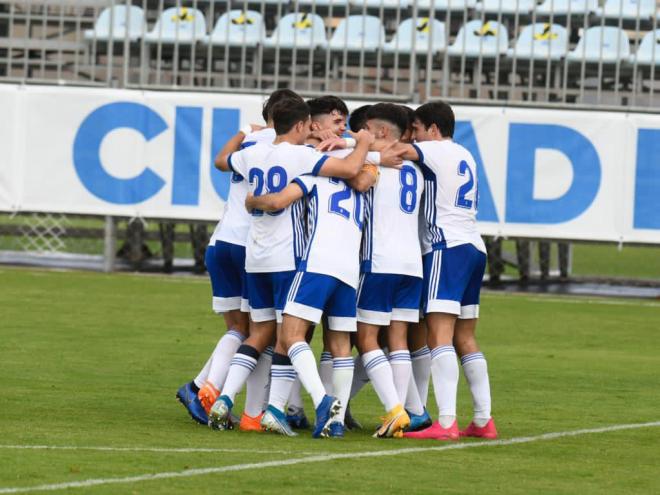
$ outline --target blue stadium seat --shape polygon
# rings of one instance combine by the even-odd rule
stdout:
[[[634,64],[647,66],[656,65],[660,65],[660,29],[646,33],[643,38],[635,54],[630,57],[631,64]]]
[[[410,54],[414,52],[418,54],[424,54],[428,53],[435,54],[444,50],[446,46],[445,33],[445,24],[435,19],[431,19],[424,17],[416,20],[412,18],[404,20],[400,25],[391,41],[384,44],[384,52],[391,53],[397,52]]]
[[[610,19],[636,20],[638,18],[642,20],[650,20],[656,13],[656,0],[607,0],[602,8],[597,9],[597,15]]]
[[[462,11],[474,7],[476,0],[418,0],[416,3],[418,9],[424,11],[430,10],[433,3],[434,11]]]
[[[371,9],[383,7],[385,9],[407,9],[409,5],[409,0],[350,0],[349,2],[351,6],[361,8],[365,7]]]
[[[225,45],[238,46],[255,47],[265,39],[265,27],[261,13],[250,10],[245,11],[237,9],[224,14],[218,19],[212,32],[209,36],[204,36],[202,40],[206,44],[225,46]]]
[[[265,40],[264,46],[273,48],[277,46],[286,49],[300,48],[305,49],[314,49],[327,46],[327,42],[324,21],[319,15],[307,13],[292,13],[286,15],[281,19],[271,37]]]
[[[567,62],[579,63],[583,62],[588,63],[593,63],[614,64],[620,61],[628,61],[630,53],[630,45],[628,37],[624,31],[616,27],[610,26],[596,26],[587,29],[574,49],[566,55]]]
[[[346,49],[348,51],[373,51],[379,49],[385,42],[385,31],[383,26],[379,17],[366,15],[351,15],[341,21],[333,34],[329,44],[330,50],[335,51],[342,51]]]
[[[176,43],[183,44],[194,44],[196,41],[204,39],[206,32],[206,24],[204,16],[202,12],[196,9],[185,7],[174,7],[164,10],[151,31],[145,35],[145,41],[149,43],[159,43],[172,44]]]
[[[84,30],[84,40],[110,41],[111,39],[116,42],[128,38],[129,41],[135,41],[141,37],[146,30],[144,11],[139,6],[129,6],[117,5],[103,10],[95,22],[93,29]]]
[[[536,8],[536,15],[550,16],[552,13],[556,16],[567,16],[570,12],[570,15],[587,15],[598,10],[598,0],[544,0],[544,2]]]
[[[547,60],[558,61],[565,56],[568,50],[568,34],[565,27],[556,24],[542,23],[536,23],[524,27],[515,43],[515,48],[509,49],[507,55],[512,58],[530,60]]]
[[[476,58],[480,56],[483,58],[494,58],[502,54],[506,53],[508,46],[508,32],[505,26],[494,21],[487,21],[483,24],[481,20],[472,20],[460,28],[457,34],[454,42],[447,50],[450,55],[458,57],[464,55],[468,58]]]
[[[537,2],[533,0],[481,0],[474,5],[475,11],[490,14],[495,14],[500,13],[504,15],[528,14]]]

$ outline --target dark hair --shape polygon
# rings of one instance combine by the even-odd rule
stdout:
[[[401,135],[405,133],[408,128],[408,116],[401,106],[393,103],[378,103],[370,107],[366,114],[366,120],[376,119],[383,120],[395,126],[399,129]]]
[[[310,114],[312,118],[316,117],[317,115],[330,114],[335,110],[344,116],[348,115],[348,109],[344,101],[335,96],[328,95],[308,100],[307,103],[310,109]]]
[[[415,110],[415,117],[420,120],[427,130],[432,124],[436,124],[442,136],[452,138],[454,133],[455,125],[455,117],[452,108],[447,103],[440,101],[426,103]]]
[[[298,101],[290,99],[286,99],[275,104],[272,108],[271,113],[274,124],[274,128],[277,135],[282,135],[288,133],[298,122],[307,120],[309,118],[310,114],[309,108],[304,101]]]
[[[408,120],[408,125],[407,130],[411,131],[415,118],[415,113],[413,109],[406,105],[400,105],[406,115],[406,116]]]
[[[365,127],[366,123],[366,115],[369,109],[373,105],[364,105],[354,110],[350,113],[349,122],[349,126],[352,132],[357,132]]]
[[[264,103],[262,109],[262,116],[265,122],[268,122],[269,118],[272,117],[272,109],[274,105],[281,101],[286,100],[294,100],[302,102],[304,101],[298,94],[293,91],[289,89],[279,89],[272,92],[269,97]]]

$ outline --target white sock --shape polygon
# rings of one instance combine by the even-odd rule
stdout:
[[[472,395],[474,412],[473,421],[477,426],[482,427],[487,424],[491,416],[491,398],[487,362],[484,356],[481,352],[476,352],[470,354],[464,355],[461,359],[462,366]]]
[[[211,365],[213,357],[213,353],[208,359],[206,363],[195,379],[193,381],[198,388],[201,388],[204,384],[207,378]]]
[[[382,350],[378,349],[366,353],[362,355],[363,363],[366,371],[379,398],[387,411],[389,411],[401,403],[394,384],[391,366]]]
[[[304,404],[302,399],[301,390],[301,383],[296,373],[296,377],[291,387],[291,392],[288,401],[288,406],[292,408],[299,409],[304,409]]]
[[[431,372],[433,380],[434,391],[439,411],[439,419],[440,425],[444,428],[451,426],[456,416],[456,402],[459,373],[455,350],[452,345],[445,345],[434,348],[431,352]]]
[[[333,360],[332,355],[329,351],[324,351],[321,355],[319,366],[319,374],[327,395],[333,395]]]
[[[251,346],[247,345],[241,345],[232,359],[222,392],[222,395],[226,395],[234,402],[236,395],[240,392],[248,378],[256,367],[259,354],[257,350]]]
[[[341,406],[338,419],[343,425],[345,416],[346,408],[350,395],[354,369],[354,362],[353,357],[346,357],[342,358],[333,358],[333,388],[336,398],[340,400]]]
[[[415,351],[411,352],[411,357],[413,373],[413,376],[418,389],[418,394],[424,407],[427,405],[428,393],[431,370],[431,353],[427,345]]]
[[[391,351],[388,357],[392,371],[394,384],[401,404],[405,404],[406,401],[408,388],[412,374],[412,368],[410,354],[408,350]]]
[[[271,346],[265,348],[258,361],[254,370],[247,380],[245,405],[244,410],[245,414],[252,417],[258,416],[265,408],[268,398],[270,382],[270,372],[273,350]]]
[[[217,345],[213,354],[211,366],[208,375],[207,379],[216,389],[221,390],[224,385],[232,358],[241,344],[247,338],[242,334],[235,330],[228,330],[226,334],[221,338]]]
[[[289,349],[288,354],[302,384],[311,396],[316,409],[326,395],[325,389],[321,380],[318,372],[314,355],[308,344],[304,340],[293,344]]]
[[[424,413],[424,406],[419,395],[417,386],[411,373],[409,382],[405,404],[405,409],[411,413],[415,415],[420,415]]]
[[[367,383],[369,383],[369,378],[367,374],[361,357],[357,355],[354,360],[354,371],[352,384],[351,388],[350,399],[352,400]]]
[[[284,412],[291,393],[293,384],[296,380],[296,373],[288,356],[276,353],[272,357],[272,364],[270,374],[271,378],[271,382],[268,405],[277,408],[279,411]]]

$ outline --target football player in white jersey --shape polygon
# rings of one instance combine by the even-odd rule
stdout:
[[[419,321],[419,312],[422,290],[422,261],[418,233],[418,217],[424,184],[420,169],[410,161],[405,161],[399,170],[382,168],[378,183],[365,194],[365,230],[363,238],[361,275],[358,293],[358,323],[357,346],[368,376],[387,412],[382,424],[374,436],[379,437],[391,437],[411,426],[411,419],[404,409],[412,376],[412,367],[407,341],[408,325]],[[380,143],[397,143],[408,128],[408,116],[398,104],[380,103],[371,107],[367,113],[367,128]],[[430,426],[431,422],[417,395],[410,412],[415,418],[415,429],[425,422]],[[387,337],[388,357],[379,346],[380,327],[388,328]]]
[[[304,196],[308,202],[308,220],[310,227],[310,237],[289,292],[284,310],[281,339],[291,361],[290,372],[296,372],[302,383],[312,397],[316,411],[316,422],[312,437],[344,437],[342,414],[349,395],[353,369],[353,360],[351,353],[350,333],[356,331],[356,290],[359,279],[359,247],[361,242],[364,211],[362,193],[356,191],[344,180],[337,178],[325,178],[301,176],[280,193],[248,198],[247,207],[274,211]],[[310,323],[318,325],[324,312],[328,319],[328,335],[327,344],[333,354],[335,395],[343,395],[340,399],[327,395],[316,366],[316,360],[305,338]],[[357,135],[374,139],[364,130]],[[289,396],[285,395],[281,398],[283,404]],[[342,367],[346,376],[340,377]]]
[[[415,112],[415,145],[401,145],[404,151],[403,157],[418,162],[424,175],[425,185],[425,201],[423,206],[427,224],[422,239],[424,273],[424,287],[423,302],[428,332],[428,344],[431,349],[431,371],[436,399],[439,410],[439,420],[425,430],[404,433],[405,437],[447,440],[458,440],[459,434],[456,418],[456,398],[459,373],[456,357],[458,351],[474,403],[474,419],[460,435],[496,439],[497,433],[491,414],[491,401],[489,380],[486,362],[476,343],[475,333],[479,310],[479,296],[486,263],[486,249],[476,226],[478,191],[476,163],[468,150],[453,141],[455,118],[450,106],[442,102],[431,102],[418,107]]]
[[[234,399],[255,367],[260,354],[272,343],[275,337],[276,321],[280,320],[287,293],[293,279],[297,264],[302,257],[305,238],[305,229],[302,202],[276,211],[253,210],[246,251],[246,266],[251,322],[249,336],[237,351],[232,361],[221,395],[214,404],[209,415],[210,426],[221,429],[227,427]],[[305,174],[350,178],[358,174],[364,162],[369,146],[368,133],[358,135],[358,145],[353,153],[343,159],[331,158],[302,145],[310,132],[309,108],[303,103],[286,101],[274,106],[272,113],[277,138],[270,144],[260,143],[231,154],[241,136],[236,136],[225,146],[218,161],[221,169],[229,169],[247,179],[254,188],[255,196],[280,191],[295,178]]]
[[[237,174],[232,174],[224,212],[211,237],[206,252],[205,261],[211,282],[213,298],[211,307],[215,313],[223,315],[226,324],[227,332],[220,340],[203,368],[195,379],[181,387],[177,393],[177,398],[186,408],[193,419],[205,426],[208,422],[208,412],[218,396],[227,374],[232,357],[248,333],[248,319],[247,288],[245,282],[245,247],[250,218],[243,206],[248,189],[247,181]],[[245,148],[260,142],[273,142],[275,138],[271,113],[272,107],[277,103],[288,99],[303,101],[294,91],[281,89],[273,92],[263,106],[262,115],[268,127],[248,126],[239,133],[243,138],[240,143],[240,148]],[[263,399],[262,386],[248,382],[248,397],[241,421],[241,429],[259,429],[259,418],[250,422],[250,413],[260,416]],[[258,393],[250,393],[252,388]]]

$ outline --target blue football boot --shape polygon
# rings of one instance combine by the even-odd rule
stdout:
[[[226,395],[221,395],[216,401],[212,407],[209,416],[208,424],[212,429],[223,430],[232,429],[233,425],[231,419],[231,411],[233,407],[233,403]]]
[[[197,395],[192,388],[192,382],[189,382],[179,388],[176,394],[176,398],[186,409],[191,418],[198,423],[205,425],[208,424],[208,417]]]
[[[260,423],[262,428],[266,431],[275,432],[285,436],[297,436],[298,434],[292,430],[287,420],[287,416],[281,411],[280,411],[275,407],[269,405],[263,415]]]
[[[425,408],[423,414],[419,415],[415,415],[407,411],[410,418],[410,424],[406,431],[413,432],[422,430],[427,428],[432,425],[432,420],[427,410]]]
[[[335,421],[336,416],[339,414],[341,408],[340,401],[337,399],[328,395],[325,395],[322,401],[316,409],[316,423],[312,434],[313,438],[328,437],[330,424]]]
[[[303,408],[289,406],[287,409],[286,419],[291,428],[296,429],[309,429],[310,425]]]
[[[329,437],[334,438],[344,438],[344,433],[345,429],[344,424],[338,422],[334,422],[329,425]]]

